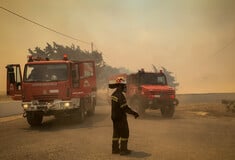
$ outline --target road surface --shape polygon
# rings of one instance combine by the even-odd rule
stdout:
[[[32,128],[27,124],[26,119],[19,115],[4,118],[0,118],[0,159],[3,160],[43,160],[95,160],[112,159],[116,160],[127,159],[171,160],[231,160],[235,159],[235,118],[234,114],[222,114],[223,110],[220,112],[208,108],[215,106],[211,104],[183,105],[177,107],[173,119],[165,119],[161,117],[159,110],[153,111],[146,111],[145,116],[135,120],[131,115],[128,118],[130,131],[129,148],[133,151],[131,155],[125,156],[115,155],[111,155],[112,128],[112,123],[110,119],[110,106],[104,101],[96,106],[96,114],[91,117],[87,117],[83,123],[71,122],[70,118],[59,120],[52,117],[48,117],[44,118],[42,126],[34,128]]]
[[[23,108],[21,106],[21,101],[12,101],[6,100],[8,101],[0,101],[0,118],[3,117],[10,116],[18,114],[23,113]]]

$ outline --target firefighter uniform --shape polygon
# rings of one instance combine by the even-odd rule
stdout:
[[[128,107],[125,96],[124,96],[123,92],[125,85],[121,84],[117,88],[113,93],[111,97],[111,103],[112,107],[111,118],[113,122],[113,133],[112,148],[112,152],[113,154],[118,153],[122,154],[120,155],[125,155],[130,153],[131,152],[127,149],[127,145],[129,136],[129,129],[128,124],[127,117],[126,113],[134,115],[135,119],[136,118],[139,116],[138,113],[137,113],[130,108]],[[119,146],[119,140],[120,142],[120,149]]]

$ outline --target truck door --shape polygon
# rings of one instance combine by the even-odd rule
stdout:
[[[88,91],[88,92],[95,91],[96,89],[96,80],[95,65],[93,61],[86,61],[84,62],[80,62],[79,67],[80,81],[81,79],[80,84],[81,88],[82,88]]]
[[[7,72],[7,95],[9,96],[13,96],[11,97],[15,100],[21,100],[22,98],[22,78],[21,69],[19,64],[11,64],[6,66]]]

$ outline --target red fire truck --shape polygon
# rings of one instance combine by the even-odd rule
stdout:
[[[135,107],[139,114],[143,114],[144,113],[146,109],[160,109],[163,117],[172,117],[173,115],[175,110],[175,106],[179,103],[176,97],[175,93],[175,89],[169,86],[168,85],[166,76],[161,70],[157,73],[153,72],[145,72],[143,69],[135,73],[128,75],[127,76],[127,91],[126,95],[129,102],[131,106]]]
[[[153,110],[160,109],[161,113],[163,117],[173,117],[173,115],[175,111],[175,106],[177,106],[179,102],[176,98],[175,89],[171,87],[168,85],[166,76],[160,69],[160,72],[146,72],[142,69],[137,72],[138,73],[127,74],[123,74],[113,75],[113,76],[109,78],[109,84],[113,83],[117,77],[123,77],[127,82],[127,88],[126,97],[128,102],[133,109],[137,110],[140,115],[143,115],[146,109],[151,109]]]
[[[11,64],[6,66],[7,72],[7,95],[11,96],[15,100],[22,100],[22,105],[24,112],[23,116],[27,118],[27,122],[32,126],[36,126],[41,124],[44,116],[54,115],[56,117],[70,116],[76,119],[80,122],[84,120],[86,115],[93,115],[95,111],[96,99],[96,84],[95,61],[73,61],[68,59],[66,54],[62,60],[57,60],[41,59],[30,57],[24,67],[24,72],[22,76],[21,72],[21,68],[19,64]]]

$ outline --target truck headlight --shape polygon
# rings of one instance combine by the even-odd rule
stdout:
[[[71,103],[70,102],[66,102],[65,101],[64,106],[67,107],[71,106]]]
[[[22,105],[23,109],[27,109],[31,106],[28,104],[24,104]]]
[[[63,102],[59,105],[62,105],[60,106],[64,108],[68,108],[72,107],[72,102]]]

